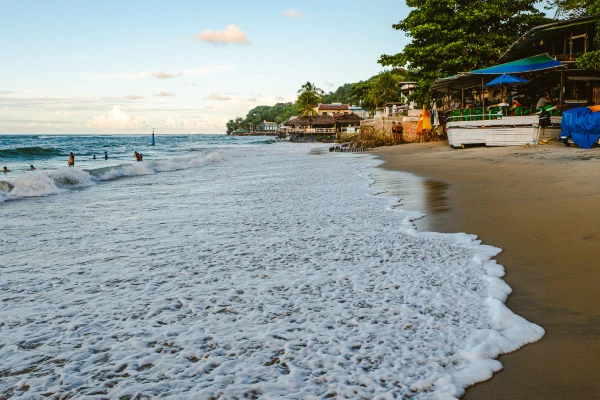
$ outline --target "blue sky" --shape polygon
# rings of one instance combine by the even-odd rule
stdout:
[[[381,54],[399,52],[407,42],[406,36],[390,27],[408,14],[408,9],[403,2],[388,0],[372,3],[361,1],[327,2],[309,0],[301,2],[273,1],[105,1],[99,2],[22,0],[3,3],[0,14],[0,48],[3,52],[0,73],[0,133],[146,133],[154,126],[160,133],[223,133],[226,120],[245,115],[254,106],[295,100],[295,93],[302,83],[310,81],[329,92],[344,83],[366,79],[383,69],[376,63]]]

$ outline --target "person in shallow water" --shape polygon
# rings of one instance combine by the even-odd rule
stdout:
[[[69,168],[70,167],[74,167],[74,156],[73,152],[70,152],[68,163]]]
[[[37,169],[33,166],[35,165],[30,165],[30,171],[34,171]]]
[[[96,160],[96,156],[94,154],[93,156],[93,160]]]
[[[11,171],[5,166],[4,166],[3,171],[5,173],[7,173]]]
[[[105,151],[104,154],[104,159],[107,160],[109,158],[107,154],[107,151]]]

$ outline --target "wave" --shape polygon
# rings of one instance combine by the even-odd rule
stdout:
[[[44,158],[49,157],[58,156],[63,154],[61,150],[54,148],[32,147],[20,147],[22,148],[8,149],[4,149],[0,150],[0,158],[16,159],[17,158]]]
[[[43,196],[60,193],[71,188],[89,186],[105,181],[109,181],[125,177],[139,176],[171,171],[201,167],[210,163],[222,160],[222,154],[218,152],[198,157],[185,157],[170,159],[147,161],[88,170],[84,170],[76,168],[63,167],[56,170],[46,171],[34,171],[18,176],[11,181],[0,181],[0,202],[19,198]]]

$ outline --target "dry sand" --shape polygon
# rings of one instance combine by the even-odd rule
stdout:
[[[497,374],[492,379],[469,388],[463,399],[600,399],[600,148],[586,150],[554,144],[544,146],[491,148],[482,147],[454,150],[444,142],[394,146],[377,149],[377,154],[385,161],[384,168],[412,172],[422,177],[426,192],[427,216],[421,224],[435,231],[474,233],[485,243],[504,249],[497,259],[506,269],[505,281],[514,289],[506,304],[514,312],[545,328],[547,334],[541,341],[500,357],[505,369]]]

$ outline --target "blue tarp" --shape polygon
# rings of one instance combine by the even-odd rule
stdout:
[[[569,138],[581,148],[591,148],[600,138],[600,112],[592,112],[588,107],[580,107],[565,111],[562,113],[561,131],[560,136]]]

